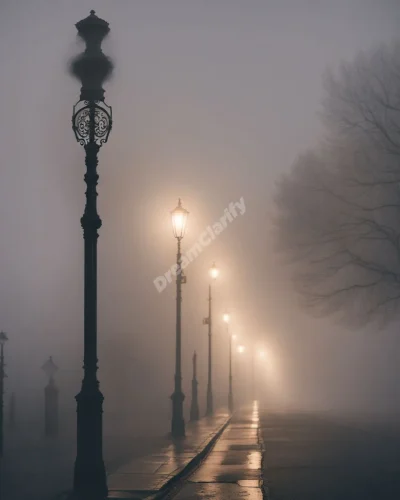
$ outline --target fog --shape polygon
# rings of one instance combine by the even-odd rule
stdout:
[[[80,220],[84,207],[84,151],[75,141],[71,127],[72,106],[79,98],[79,84],[67,73],[69,59],[82,50],[74,24],[95,8],[97,15],[110,23],[111,32],[103,51],[115,60],[114,78],[105,84],[107,103],[113,107],[114,122],[110,140],[99,152],[99,213],[103,222],[98,243],[98,327],[100,387],[105,397],[105,428],[116,418],[136,423],[138,429],[168,431],[174,371],[175,327],[175,284],[170,284],[160,294],[152,281],[173,266],[177,252],[169,218],[179,196],[190,213],[182,251],[188,251],[205,228],[219,220],[229,203],[244,199],[246,209],[186,268],[187,282],[183,287],[182,360],[186,411],[190,404],[191,360],[194,349],[198,355],[200,410],[204,413],[207,369],[207,328],[201,322],[207,314],[208,269],[215,261],[221,273],[213,289],[214,339],[214,393],[216,406],[226,405],[228,384],[228,339],[221,315],[227,310],[232,314],[231,329],[249,349],[240,357],[235,354],[235,374],[244,393],[250,378],[249,348],[254,345],[267,352],[267,362],[257,361],[258,390],[267,404],[324,410],[391,413],[400,410],[397,387],[400,340],[397,323],[381,331],[369,327],[356,331],[341,329],[330,321],[309,319],[299,307],[287,269],[275,251],[271,227],[272,198],[276,179],[289,168],[301,151],[314,144],[323,131],[319,117],[322,93],[322,75],[327,68],[336,69],[343,60],[351,60],[359,51],[392,40],[399,28],[400,12],[396,1],[360,0],[272,0],[196,2],[192,0],[110,1],[0,0],[1,181],[0,186],[1,239],[0,326],[10,336],[6,348],[6,402],[11,391],[17,394],[19,418],[41,418],[43,391],[46,379],[40,367],[51,354],[60,369],[56,377],[63,411],[74,419],[76,395],[82,378],[83,338],[83,242]]]

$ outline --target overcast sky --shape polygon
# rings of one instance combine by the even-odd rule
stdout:
[[[270,391],[299,404],[370,406],[392,405],[400,351],[398,325],[385,332],[344,332],[325,321],[310,321],[299,311],[285,270],[272,250],[269,215],[275,180],[289,168],[299,153],[316,142],[323,132],[318,116],[322,92],[322,75],[327,68],[336,69],[342,60],[351,60],[357,52],[393,39],[400,23],[400,8],[396,0],[63,0],[0,0],[0,85],[1,107],[0,134],[1,168],[0,197],[0,327],[9,332],[9,387],[24,383],[37,387],[44,381],[39,367],[51,353],[63,369],[80,370],[82,362],[83,288],[83,239],[79,221],[84,208],[84,153],[70,130],[72,106],[79,98],[79,84],[67,74],[68,60],[83,48],[77,42],[75,24],[92,10],[110,23],[111,33],[103,48],[115,61],[114,79],[105,84],[107,101],[113,108],[114,124],[110,139],[100,152],[99,212],[103,220],[99,241],[99,313],[100,379],[110,401],[118,379],[134,394],[141,392],[146,376],[153,395],[167,398],[173,388],[175,290],[172,284],[160,295],[152,282],[174,263],[176,248],[168,216],[180,196],[190,213],[183,249],[189,249],[206,226],[218,220],[229,203],[243,198],[247,209],[186,270],[188,281],[183,290],[183,346],[185,391],[190,394],[190,360],[194,348],[199,352],[200,380],[205,390],[206,329],[201,323],[207,311],[207,269],[215,260],[222,273],[215,287],[215,320],[216,392],[224,399],[227,387],[227,339],[220,317],[226,308],[232,312],[232,326],[246,345],[256,344],[268,350],[271,360]]]

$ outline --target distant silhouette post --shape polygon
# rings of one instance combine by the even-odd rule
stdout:
[[[251,351],[251,393],[252,401],[255,401],[256,399],[255,380],[255,351],[254,347]]]
[[[10,397],[9,416],[9,426],[10,430],[15,430],[16,426],[16,403],[15,392],[12,392],[11,396]]]
[[[53,361],[52,356],[47,360],[42,367],[49,380],[44,390],[45,396],[45,405],[44,409],[45,421],[45,437],[55,437],[58,433],[58,398],[59,392],[55,384],[54,378],[55,374],[58,370],[58,368]]]
[[[97,248],[98,230],[101,226],[101,220],[97,212],[98,154],[100,148],[108,139],[112,124],[112,110],[104,101],[103,83],[112,73],[113,65],[110,59],[102,52],[101,45],[110,30],[107,22],[97,17],[92,9],[89,16],[76,24],[79,35],[87,45],[85,51],[74,59],[70,69],[72,74],[82,82],[80,99],[73,109],[72,126],[77,140],[85,149],[86,172],[84,179],[87,186],[85,210],[81,222],[84,240],[84,375],[80,393],[76,396],[77,406],[77,453],[74,472],[74,494],[80,499],[96,500],[105,498],[108,493],[102,447],[102,416],[103,396],[100,390],[97,374]]]
[[[181,438],[185,436],[185,425],[183,413],[183,402],[185,398],[182,389],[181,358],[181,318],[182,284],[186,283],[186,278],[183,272],[182,266],[181,245],[181,241],[185,233],[187,217],[189,212],[183,207],[179,198],[178,205],[171,213],[173,230],[174,235],[177,240],[177,244],[176,285],[177,289],[176,302],[176,344],[174,392],[171,397],[172,403],[172,411],[171,434],[173,438]]]
[[[208,325],[208,374],[207,393],[206,412],[206,416],[213,416],[213,402],[212,379],[212,287],[210,282],[209,287],[209,295],[208,299],[209,305],[208,317],[204,319],[204,323]],[[210,270],[210,275],[213,281],[215,281],[219,274],[219,270],[214,263]]]
[[[199,413],[198,396],[198,392],[197,369],[197,355],[194,351],[193,360],[193,368],[192,391],[192,399],[190,413],[190,420],[195,421],[199,420]]]
[[[4,411],[4,379],[6,376],[4,368],[5,367],[4,358],[4,346],[8,339],[7,334],[1,330],[0,335],[0,461],[3,456],[3,449],[4,437],[3,433],[4,429],[3,421]]]
[[[227,312],[223,316],[224,322],[225,320],[227,330],[227,334],[229,341],[229,381],[228,402],[228,406],[230,413],[233,413],[234,409],[233,395],[232,372],[232,358],[233,336],[234,335],[230,334],[229,328],[230,316]]]

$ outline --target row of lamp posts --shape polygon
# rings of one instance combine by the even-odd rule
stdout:
[[[180,198],[177,206],[171,213],[173,233],[177,241],[176,286],[177,286],[176,301],[176,346],[175,369],[175,381],[174,392],[171,397],[172,401],[172,412],[171,435],[176,438],[180,438],[185,436],[185,424],[183,414],[183,404],[185,397],[182,391],[181,352],[181,337],[182,337],[181,326],[182,284],[186,283],[186,277],[182,268],[181,242],[185,234],[186,226],[189,212],[182,205]],[[203,324],[208,325],[208,370],[207,385],[206,416],[213,416],[212,364],[212,284],[217,278],[219,274],[219,270],[214,263],[210,270],[211,281],[208,290],[208,316],[203,320]],[[192,400],[190,415],[192,420],[197,420],[199,417],[198,398],[197,367],[197,357],[195,352],[193,359]],[[233,336],[229,334],[229,323],[230,317],[228,313],[225,313],[223,318],[227,325],[229,342],[229,384],[228,403],[229,409],[232,413],[234,408],[233,400],[232,377],[232,348]]]
[[[85,211],[81,221],[83,230],[85,254],[84,269],[84,375],[81,391],[76,398],[77,402],[77,454],[74,473],[74,492],[79,499],[101,499],[107,496],[106,476],[102,451],[102,412],[103,396],[100,391],[97,374],[97,241],[101,220],[97,212],[96,201],[97,197],[96,186],[98,181],[97,166],[99,149],[107,141],[112,125],[112,110],[104,101],[103,83],[111,74],[113,66],[109,58],[102,53],[101,44],[110,31],[107,22],[98,18],[92,10],[89,16],[76,24],[79,36],[86,42],[86,50],[75,59],[71,66],[72,74],[82,82],[80,99],[74,107],[72,122],[73,128],[77,141],[84,147],[86,168],[85,181],[87,186]],[[188,213],[179,199],[178,205],[171,215],[174,235],[177,240],[176,285],[176,342],[174,391],[171,397],[172,403],[171,435],[175,438],[185,437],[185,423],[183,413],[184,395],[182,389],[181,350],[181,322],[182,286],[186,281],[182,266],[181,241],[184,235]],[[210,283],[209,289],[208,340],[209,353],[208,358],[207,415],[213,414],[212,384],[212,292]],[[229,408],[233,410],[231,347],[230,349],[229,398]],[[192,360],[194,365],[193,390],[197,396],[196,354]],[[218,270],[214,265],[211,270],[211,277],[214,281],[218,275]],[[198,404],[193,404],[191,410],[193,417],[198,416]]]
[[[77,406],[77,451],[74,470],[73,490],[75,498],[81,500],[104,500],[108,493],[102,447],[102,414],[103,398],[97,377],[98,364],[97,353],[97,247],[98,231],[102,223],[97,211],[98,155],[101,146],[107,142],[112,126],[112,109],[105,102],[103,84],[111,75],[113,68],[112,61],[102,52],[101,44],[110,31],[109,24],[98,17],[92,9],[90,15],[76,24],[78,35],[85,43],[85,51],[75,58],[70,67],[71,74],[81,81],[80,99],[73,108],[72,126],[77,142],[84,147],[86,171],[84,178],[86,185],[86,202],[81,224],[83,230],[84,246],[84,372],[80,393],[76,396]],[[185,424],[183,414],[183,401],[181,363],[181,317],[182,285],[187,281],[182,268],[181,241],[184,235],[188,213],[180,202],[172,214],[173,229],[177,242],[177,268],[175,385],[172,397],[172,414],[171,433],[173,437],[185,437]],[[208,357],[207,415],[213,414],[212,384],[212,291],[210,283],[209,288],[208,341],[209,352]],[[54,416],[57,405],[57,394],[54,383],[55,366],[50,358],[44,368],[49,375],[49,383],[46,389],[46,412]],[[232,336],[230,336],[229,407],[233,411],[232,376]],[[3,347],[7,338],[5,334],[0,334],[1,355],[0,390],[3,391],[4,369]],[[196,354],[192,360],[194,366],[193,389],[197,395]],[[56,432],[56,423],[50,418],[48,432]],[[210,272],[213,280],[218,276],[218,270],[214,265]],[[198,417],[198,404],[191,407],[191,415]],[[2,430],[3,422],[3,406],[0,408],[0,424]],[[2,442],[0,442],[0,453],[2,453]]]

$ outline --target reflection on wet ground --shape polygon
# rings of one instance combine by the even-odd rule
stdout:
[[[258,435],[259,423],[259,412],[258,403],[255,401],[252,408],[246,409],[236,413],[229,425],[225,430],[210,453],[194,473],[188,478],[180,489],[172,496],[176,500],[198,500],[203,499],[228,500],[235,499],[262,500],[261,481],[261,448]]]
[[[133,460],[122,466],[108,477],[109,498],[119,499],[124,498],[146,498],[156,493],[168,483],[171,479],[182,471],[207,445],[227,422],[229,416],[225,411],[211,418],[204,418],[197,422],[193,422],[187,425],[185,439],[173,441],[167,436],[156,452],[150,455]]]

